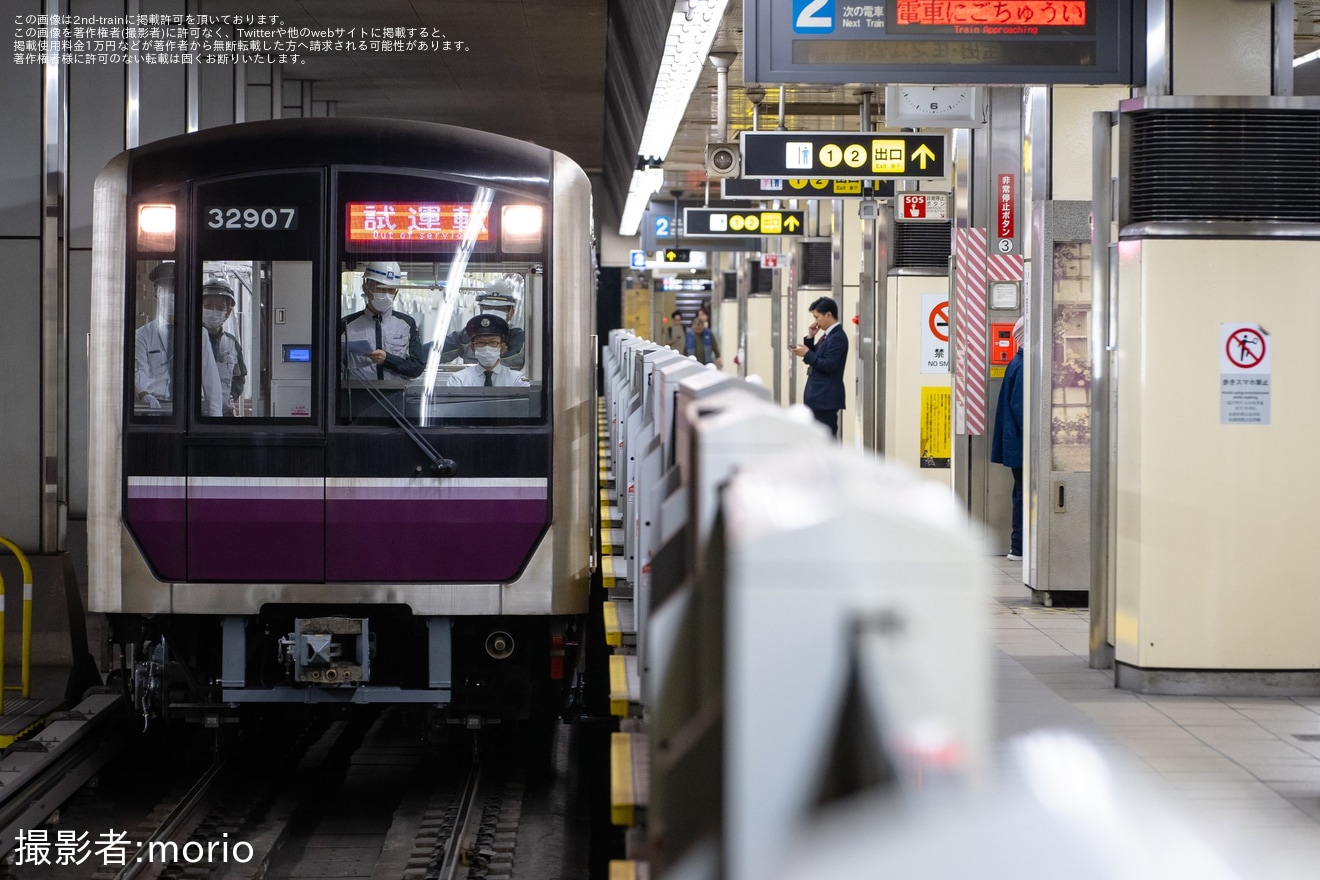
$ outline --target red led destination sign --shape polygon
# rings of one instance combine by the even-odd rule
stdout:
[[[475,220],[471,203],[407,202],[349,202],[347,236],[348,242],[439,242],[458,243],[464,240],[477,223],[472,241],[487,242],[490,238],[488,219],[485,213]]]
[[[1002,33],[994,28],[1031,28],[1084,27],[1087,23],[1087,3],[1083,0],[988,0],[896,0],[895,15],[890,25],[896,32],[908,26],[952,27],[959,33]],[[1008,33],[1032,33],[1015,30]]]

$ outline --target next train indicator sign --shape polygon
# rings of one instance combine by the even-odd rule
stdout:
[[[1047,84],[1142,85],[1145,77],[1146,0],[877,0],[863,4],[836,0],[744,0],[744,81],[763,83],[846,83],[871,82],[981,85]]]
[[[805,219],[805,212],[794,210],[762,210],[731,208],[684,208],[684,222],[685,234],[693,236],[766,236],[801,235]]]
[[[876,132],[765,132],[743,131],[741,135],[742,170],[743,177],[768,177],[822,179],[914,178],[941,178],[947,175],[946,136],[940,133]]]

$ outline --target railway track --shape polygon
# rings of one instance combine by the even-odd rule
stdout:
[[[492,735],[446,751],[426,746],[418,725],[397,710],[357,713],[304,726],[272,726],[284,734],[255,736],[222,759],[209,758],[204,737],[174,752],[137,745],[110,754],[116,737],[81,736],[92,748],[93,763],[79,772],[49,776],[23,810],[15,810],[10,824],[46,841],[44,852],[29,847],[0,870],[0,875],[38,880],[262,880],[314,876],[379,880],[454,880],[458,878],[511,879],[519,833],[523,825],[527,751],[515,737]],[[580,876],[586,868],[564,867],[560,828],[547,828],[564,816],[533,820],[537,838],[554,840],[551,871],[532,870],[537,877]],[[76,857],[59,863],[58,839],[79,843]],[[101,786],[72,794],[97,771],[102,766]],[[533,796],[542,805],[558,797],[536,784]],[[133,795],[134,786],[159,792],[148,799]],[[161,768],[147,764],[159,756]]]

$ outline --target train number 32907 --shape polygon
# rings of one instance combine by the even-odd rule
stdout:
[[[209,207],[205,209],[205,227],[212,229],[241,229],[292,230],[297,229],[298,209],[294,207],[253,206],[255,207]]]

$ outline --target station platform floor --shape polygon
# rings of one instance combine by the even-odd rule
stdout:
[[[1061,728],[1084,734],[1129,777],[1151,791],[1188,826],[1233,866],[1257,865],[1261,876],[1320,876],[1320,698],[1230,698],[1141,695],[1114,688],[1112,670],[1088,669],[1088,609],[1033,606],[1028,589],[1021,584],[1022,563],[999,557],[991,560],[993,595],[990,636],[994,646],[997,764],[1005,765],[1011,737],[1037,728]],[[1304,874],[1295,874],[1296,866],[1310,866]]]

